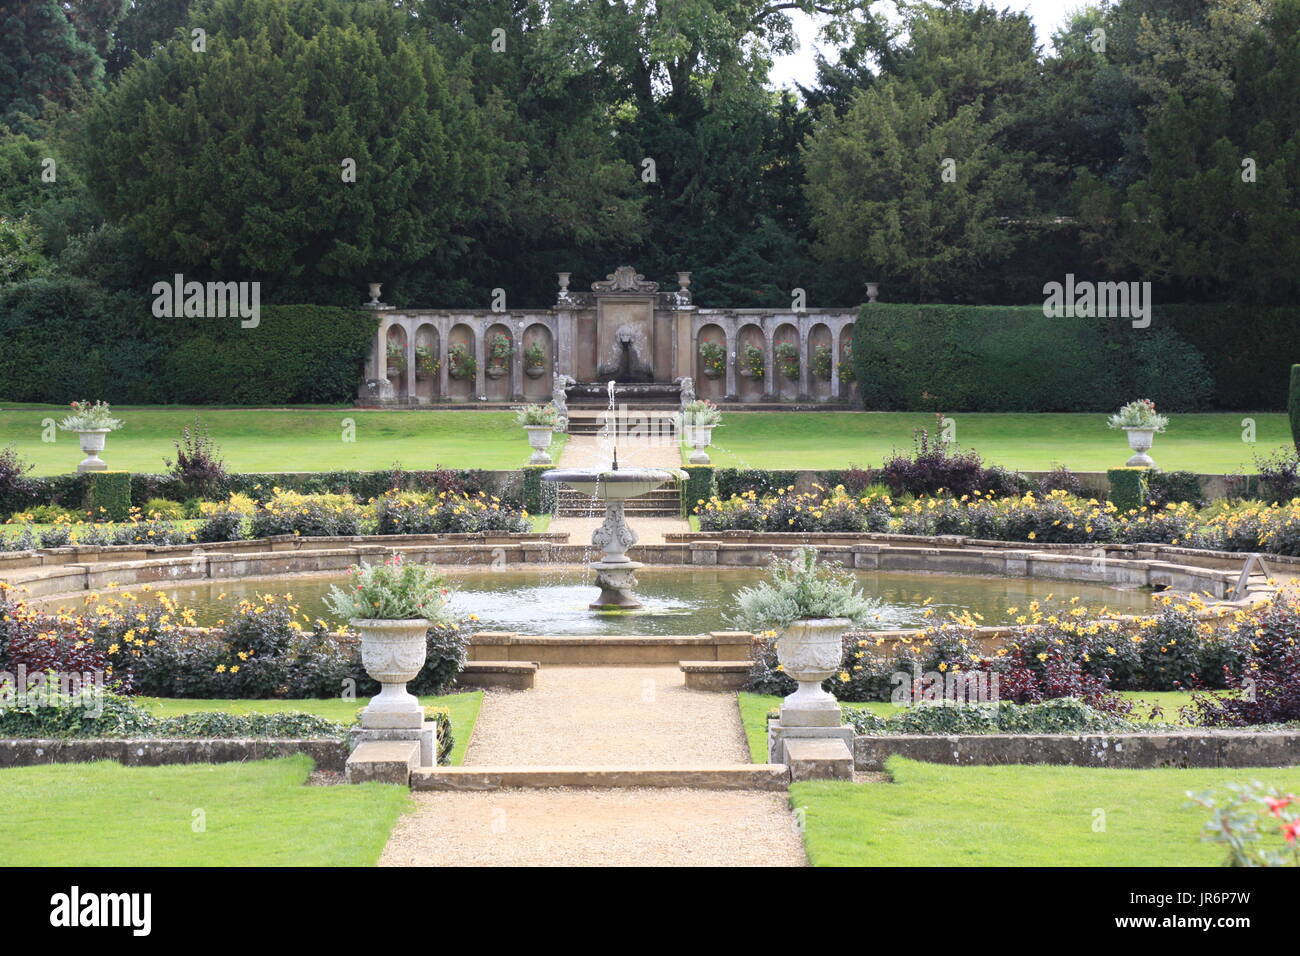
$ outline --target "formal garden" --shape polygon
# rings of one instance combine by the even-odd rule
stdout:
[[[1042,15],[971,2],[785,4],[389,3],[378,0],[37,0],[0,15],[0,833],[0,864],[12,866],[733,866],[1264,867],[1300,865],[1300,331],[1295,180],[1300,0],[1125,1],[1083,6],[1045,30]],[[820,55],[798,87],[775,85],[773,64],[815,34]]]

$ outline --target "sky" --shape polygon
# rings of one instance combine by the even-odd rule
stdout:
[[[799,50],[793,55],[776,58],[772,75],[773,85],[778,86],[792,86],[796,83],[811,85],[815,79],[814,51],[817,22],[802,12],[793,11],[788,14],[794,22],[800,41]],[[1050,48],[1050,36],[1063,22],[1070,11],[1088,5],[1086,0],[990,0],[991,4],[999,9],[1009,8],[1013,10],[1028,12],[1034,21],[1040,46]],[[834,60],[833,50],[827,50],[828,59]]]

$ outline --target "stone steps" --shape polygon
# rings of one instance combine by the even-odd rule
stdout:
[[[624,512],[627,517],[680,517],[680,491],[675,487],[662,487],[624,501]],[[601,517],[604,513],[604,502],[566,487],[561,487],[557,493],[555,516],[560,517]]]
[[[694,789],[784,791],[790,782],[790,768],[780,764],[742,764],[734,765],[683,767],[679,766],[649,767],[530,766],[464,766],[414,769],[409,776],[412,790],[433,791],[487,791],[511,788],[537,789],[556,788],[618,789],[635,788],[689,788]]]

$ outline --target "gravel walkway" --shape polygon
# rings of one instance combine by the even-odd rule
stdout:
[[[743,764],[749,762],[734,695],[686,689],[681,671],[675,666],[625,666],[591,667],[546,665],[538,670],[533,691],[488,690],[465,761],[466,765],[515,766],[646,766]]]
[[[676,441],[645,440],[620,436],[618,444],[619,467],[634,466],[668,468],[680,468],[682,463],[680,444]],[[570,435],[557,462],[557,467],[605,468],[610,465],[612,445],[608,439],[593,435]]]
[[[400,819],[382,856],[380,866],[805,866],[801,839],[783,793],[686,790],[504,790],[487,793],[418,793],[413,796],[417,808]]]
[[[513,789],[473,793],[414,793],[414,809],[398,821],[380,862],[388,866],[512,865],[521,866],[803,866],[806,862],[800,836],[784,793],[677,789]],[[734,694],[687,690],[677,666],[568,667],[544,666],[532,691],[487,690],[465,765],[681,766],[746,764],[748,756]]]

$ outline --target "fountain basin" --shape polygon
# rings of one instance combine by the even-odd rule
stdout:
[[[604,500],[624,500],[644,494],[675,478],[676,474],[669,470],[632,467],[599,471],[587,469],[560,469],[548,470],[541,475],[541,480],[561,483],[579,492]]]

